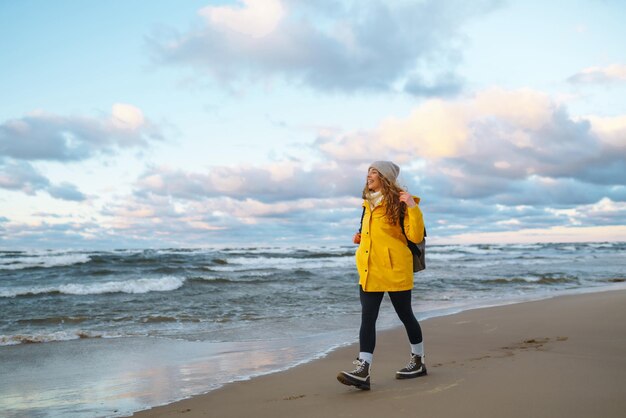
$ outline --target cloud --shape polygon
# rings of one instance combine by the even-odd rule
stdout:
[[[626,235],[626,226],[622,225],[613,225],[611,226],[580,226],[576,227],[568,226],[558,226],[547,228],[524,228],[517,230],[513,235],[509,231],[493,232],[477,232],[457,234],[439,238],[435,238],[432,242],[439,244],[472,244],[487,243],[491,244],[508,243],[542,243],[565,242],[592,242],[623,241],[623,237]]]
[[[76,186],[67,182],[63,182],[58,185],[53,186],[49,187],[47,191],[52,197],[64,200],[71,201],[76,201],[78,202],[86,200],[87,198]]]
[[[626,148],[626,115],[622,115],[610,117],[602,117],[590,115],[583,118],[591,123],[591,130],[604,144],[606,146],[613,148],[615,151],[623,153]]]
[[[626,65],[620,64],[615,64],[605,67],[589,67],[569,77],[568,82],[575,84],[608,84],[613,83],[626,82]]]
[[[378,0],[345,2],[286,0],[245,0],[235,5],[205,7],[199,11],[202,21],[201,25],[185,33],[172,32],[166,35],[152,35],[148,40],[157,63],[189,67],[210,75],[222,85],[231,85],[250,81],[280,79],[303,84],[322,91],[389,90],[406,83],[406,91],[418,95],[451,95],[461,90],[461,81],[451,70],[462,60],[460,28],[471,19],[494,9],[501,2],[485,0],[469,3],[458,1],[410,1],[386,2]]]
[[[111,122],[112,126],[119,131],[136,131],[146,124],[146,121],[142,111],[137,107],[127,104],[116,103],[112,107]]]
[[[26,162],[4,162],[0,159],[0,188],[17,191],[21,191],[32,196],[36,191],[45,189],[50,186],[49,180],[40,173],[30,164]]]
[[[100,248],[107,249],[124,247],[139,246],[139,242],[127,238],[122,235],[117,235],[105,230],[99,225],[93,222],[83,222],[77,221],[57,223],[41,222],[21,223],[8,221],[3,225],[5,234],[0,235],[0,246],[16,249],[23,248],[44,248],[83,249],[87,248],[91,249]],[[145,248],[146,241],[141,242]]]
[[[327,158],[343,163],[365,163],[373,157],[390,159],[406,165],[417,164],[412,173],[421,179],[420,185],[450,196],[461,198],[484,198],[497,195],[507,201],[506,193],[513,197],[522,182],[532,183],[532,188],[538,192],[549,189],[551,184],[543,179],[573,179],[579,190],[585,190],[586,185],[611,186],[621,184],[619,179],[626,178],[626,123],[622,117],[608,118],[574,118],[569,115],[566,108],[542,93],[530,90],[517,90],[489,89],[466,98],[448,101],[437,99],[427,101],[420,105],[406,118],[390,118],[383,121],[373,131],[348,133],[338,136],[329,136],[318,138],[316,145]]]
[[[0,155],[20,160],[77,161],[87,159],[98,153],[109,153],[117,149],[137,147],[145,147],[149,142],[162,139],[162,135],[156,126],[144,118],[142,111],[134,106],[126,104],[114,104],[110,115],[98,118],[88,117],[73,117],[61,116],[43,112],[34,112],[21,118],[9,120],[0,125]]]
[[[545,93],[529,90],[489,89],[461,98],[428,100],[416,106],[407,117],[389,117],[370,130],[347,132],[325,132],[310,145],[311,160],[287,160],[259,165],[214,166],[200,172],[165,166],[151,166],[133,183],[133,192],[104,202],[90,219],[69,219],[41,212],[13,239],[4,238],[4,244],[30,241],[48,236],[67,246],[91,246],[95,243],[116,242],[116,246],[198,246],[252,243],[260,245],[321,243],[349,244],[349,238],[358,227],[360,200],[366,169],[373,159],[393,159],[402,166],[401,183],[420,196],[430,236],[441,241],[450,237],[464,241],[488,238],[514,240],[518,230],[522,239],[581,226],[623,225],[625,221],[626,179],[626,120],[624,116],[601,117],[592,115],[573,117],[562,104]],[[79,201],[86,197],[71,183],[51,184],[30,162],[12,158],[0,159],[0,187],[29,193],[46,192],[57,198]],[[110,113],[119,129],[141,129],[146,119],[133,108],[118,107]],[[2,223],[3,235],[13,235],[19,228],[9,220]]]
[[[320,198],[344,196],[359,196],[364,183],[364,172],[357,167],[339,166],[333,163],[319,164],[308,169],[300,162],[290,162],[286,161],[264,166],[212,167],[207,173],[188,173],[182,170],[163,167],[156,167],[147,171],[137,182],[137,193],[143,194],[148,193],[164,196],[171,196],[182,199],[195,200],[211,197],[229,197],[235,199],[244,199],[251,198],[264,202],[288,201],[309,198]]]
[[[626,201],[626,188],[612,185],[601,185],[585,182],[570,178],[557,178],[532,176],[513,185],[510,189],[491,197],[488,201],[509,205],[518,205],[522,204],[543,206],[550,205],[579,205],[597,201],[606,197]]]
[[[423,76],[415,75],[408,79],[404,87],[404,91],[416,96],[431,97],[449,97],[458,95],[462,91],[464,83],[462,79],[458,75],[448,72],[437,76],[432,80],[425,79]]]
[[[86,200],[87,196],[80,191],[75,185],[68,182],[53,184],[37,169],[30,163],[39,161],[70,162],[86,160],[99,154],[109,154],[124,148],[146,147],[150,142],[163,139],[159,129],[145,117],[140,109],[130,104],[117,103],[112,106],[111,113],[98,118],[90,117],[61,116],[49,113],[38,111],[18,119],[12,119],[0,124],[0,188],[22,192],[32,195],[40,191],[46,192],[54,198],[78,202]]]
[[[158,235],[159,239],[202,244],[212,237],[219,238],[221,242],[243,237],[249,242],[278,242],[308,240],[319,242],[320,237],[328,237],[337,241],[343,236],[351,235],[357,227],[360,214],[360,193],[364,184],[366,167],[341,167],[331,162],[306,165],[296,160],[257,166],[212,167],[205,172],[192,172],[164,167],[152,167],[136,181],[134,193],[106,205],[101,213],[105,220],[102,224],[108,228],[131,237],[145,237]]]
[[[451,158],[471,153],[476,147],[489,148],[494,143],[506,142],[518,148],[529,148],[533,145],[527,131],[535,131],[547,124],[554,110],[554,106],[546,95],[528,90],[510,91],[499,89],[491,89],[479,93],[469,98],[450,101],[435,99],[428,100],[413,110],[408,118],[389,118],[381,123],[378,129],[371,132],[347,134],[342,138],[322,138],[318,144],[321,151],[331,158],[349,161],[358,161],[369,155],[382,155],[403,162],[419,158],[430,159]],[[493,133],[497,135],[508,134],[506,138],[490,138]],[[493,127],[494,133],[484,132],[488,127]]]
[[[383,119],[376,129],[341,134],[324,132],[311,146],[311,152],[321,158],[318,162],[280,161],[264,165],[217,166],[200,173],[161,166],[149,168],[137,181],[132,199],[107,213],[121,227],[148,233],[152,227],[174,236],[180,231],[196,231],[221,237],[225,234],[252,234],[260,240],[268,240],[267,233],[278,239],[292,239],[303,230],[310,236],[338,237],[351,234],[358,222],[360,195],[367,166],[373,159],[393,159],[402,165],[401,183],[423,198],[422,205],[432,235],[442,237],[468,230],[480,233],[510,232],[522,229],[546,230],[588,223],[602,225],[623,223],[626,216],[621,209],[592,217],[590,210],[598,205],[619,207],[626,199],[626,187],[620,183],[626,172],[622,131],[625,125],[622,117],[571,117],[564,106],[546,94],[530,90],[489,89],[461,99],[431,99],[417,106],[408,117]],[[575,210],[576,216],[563,216],[564,210]]]
[[[243,7],[221,6],[216,7],[210,6],[201,9],[198,13],[207,20],[207,23],[216,27],[221,27],[227,30],[247,35],[256,38],[264,37],[274,31],[285,14],[285,9],[280,0],[242,0]]]
[[[626,218],[625,201],[618,202],[608,198],[601,198],[593,203],[577,205],[553,202],[522,205],[495,203],[483,200],[472,200],[445,198],[433,203],[427,198],[431,197],[426,194],[422,207],[430,236],[447,242],[450,238],[469,231],[467,236],[462,239],[466,242],[483,242],[480,237],[489,233],[499,233],[503,236],[508,236],[509,242],[516,242],[516,233],[532,229],[545,235],[550,234],[553,228],[559,228],[623,225]],[[606,240],[601,236],[594,236],[592,240]],[[475,234],[474,240],[468,235]]]
[[[66,182],[61,183],[57,185],[53,184],[35,168],[29,162],[8,160],[6,161],[0,160],[0,189],[5,189],[15,191],[20,191],[29,195],[33,195],[40,191],[47,192],[51,196],[58,199],[72,201],[81,201],[86,200],[86,196],[73,184]]]
[[[622,223],[626,216],[626,202],[616,202],[608,198],[604,198],[592,204],[576,206],[576,207],[564,209],[548,209],[549,212],[557,216],[566,217],[572,225],[613,225]]]
[[[289,241],[303,245],[319,241],[320,237],[334,237],[337,242],[343,242],[358,226],[360,199],[352,197],[319,199],[312,198],[270,203],[261,202],[252,198],[236,199],[225,197],[207,197],[190,200],[151,194],[136,194],[107,205],[101,214],[103,216],[102,227],[136,240],[177,242],[183,245],[209,245],[214,242],[225,243],[241,243],[243,239],[248,245],[258,245]]]

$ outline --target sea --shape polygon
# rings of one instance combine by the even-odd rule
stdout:
[[[339,347],[357,341],[360,311],[357,276],[354,263],[355,246],[301,247],[125,249],[106,251],[47,250],[27,251],[0,251],[0,415],[11,417],[89,417],[128,416],[134,412],[217,389],[227,383],[284,370],[320,357]],[[420,320],[476,308],[549,298],[558,295],[626,288],[626,242],[589,243],[481,245],[428,245],[426,259],[427,269],[414,275],[413,309]],[[381,308],[378,330],[401,326],[386,295]]]

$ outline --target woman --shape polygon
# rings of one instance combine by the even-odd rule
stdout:
[[[338,374],[337,378],[341,383],[365,390],[370,390],[370,374],[376,338],[375,326],[381,302],[386,291],[389,295],[396,312],[406,329],[411,348],[411,358],[407,366],[396,372],[396,378],[402,379],[419,377],[428,374],[424,362],[424,352],[421,328],[413,313],[411,305],[411,291],[413,287],[413,267],[412,254],[407,245],[407,238],[414,242],[420,242],[424,237],[424,227],[423,216],[418,204],[420,199],[401,189],[397,182],[400,167],[389,161],[376,161],[369,166],[365,188],[363,189],[364,208],[361,231],[353,236],[353,242],[359,245],[356,255],[356,264],[359,275],[360,299],[362,309],[361,324],[359,335],[360,353],[355,363],[356,369],[349,372],[343,371]]]

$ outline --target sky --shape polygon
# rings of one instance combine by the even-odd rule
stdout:
[[[401,167],[399,184],[421,199],[430,244],[626,241],[626,25],[626,7],[622,0],[474,0],[370,0],[100,1],[0,0],[0,249],[94,249],[184,247],[349,245],[360,220],[362,191],[370,162],[390,159]]]

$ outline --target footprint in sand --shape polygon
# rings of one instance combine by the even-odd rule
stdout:
[[[534,349],[540,351],[545,345],[551,341],[563,342],[568,340],[568,337],[564,336],[558,336],[553,340],[550,338],[546,337],[526,339],[519,343],[514,344],[510,346],[501,347],[501,349],[512,351],[515,350],[521,350]]]
[[[300,399],[306,396],[305,394],[300,394],[302,395],[294,395],[283,398],[283,400],[293,400]]]

